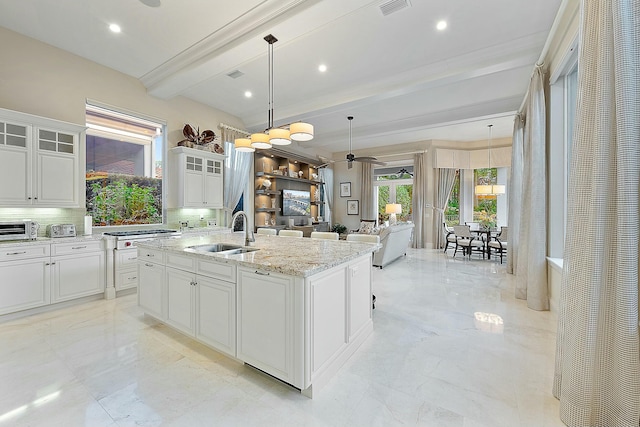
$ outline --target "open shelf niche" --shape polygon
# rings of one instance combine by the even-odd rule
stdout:
[[[289,223],[288,219],[294,219],[295,225],[308,225],[309,218],[312,217],[318,229],[328,228],[325,222],[318,222],[318,217],[324,217],[324,195],[323,184],[319,178],[318,164],[311,160],[300,157],[275,149],[255,152],[255,228],[268,226],[279,229],[286,228]],[[295,190],[310,191],[310,215],[288,216],[282,216],[282,190]],[[266,179],[271,183],[267,188],[264,184]]]

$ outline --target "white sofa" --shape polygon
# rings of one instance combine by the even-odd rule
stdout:
[[[410,244],[414,227],[414,223],[403,223],[390,226],[383,229],[379,235],[382,248],[373,254],[373,265],[382,268],[391,262],[404,255],[406,255],[406,251]]]

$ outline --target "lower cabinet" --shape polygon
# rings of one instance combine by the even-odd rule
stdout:
[[[45,258],[0,262],[0,315],[27,309],[34,308],[50,304],[50,258]]]
[[[166,323],[190,335],[195,333],[194,287],[196,286],[196,274],[172,268],[166,266],[166,271],[165,275],[166,279],[167,299],[167,310]]]
[[[138,305],[142,308],[149,314],[161,320],[166,319],[165,296],[165,267],[161,264],[144,261],[139,261],[138,266],[138,275],[139,279],[138,290]]]
[[[52,257],[51,261],[53,278],[51,299],[52,303],[65,301],[85,296],[92,295],[104,292],[105,284],[105,255],[103,251],[94,253],[60,256]]]
[[[236,353],[236,284],[198,275],[196,290],[196,338],[220,351],[235,357]]]

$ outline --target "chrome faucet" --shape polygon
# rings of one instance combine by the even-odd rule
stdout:
[[[238,211],[232,216],[231,223],[231,228],[233,229],[236,220],[238,216],[242,215],[244,219],[243,224],[245,232],[245,246],[251,246],[255,243],[255,239],[252,231],[249,230],[248,225],[248,219],[246,213],[243,211]]]

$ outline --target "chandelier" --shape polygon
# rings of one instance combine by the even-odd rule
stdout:
[[[490,176],[488,177],[484,177],[478,178],[478,185],[475,186],[475,194],[479,196],[493,196],[505,194],[505,186],[503,185],[493,184]],[[487,125],[489,129],[488,150],[488,169],[491,169],[491,138],[492,124]]]
[[[263,38],[268,44],[268,90],[269,94],[268,105],[268,126],[265,131],[251,134],[250,138],[239,138],[234,141],[236,150],[240,151],[251,152],[257,149],[268,149],[275,145],[287,145],[291,144],[292,140],[299,141],[308,141],[313,139],[314,133],[313,125],[302,122],[296,122],[274,128],[274,103],[273,96],[274,92],[273,73],[273,44],[278,41],[273,35],[269,34]]]

